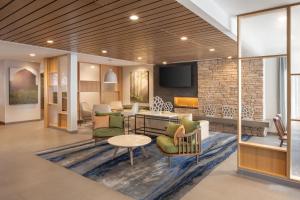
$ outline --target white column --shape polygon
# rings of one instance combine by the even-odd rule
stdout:
[[[78,74],[77,67],[77,55],[76,53],[72,53],[68,55],[68,102],[68,124],[67,129],[70,133],[71,132],[77,131],[77,125],[78,113],[77,108],[78,110],[77,101],[78,79],[77,72]]]

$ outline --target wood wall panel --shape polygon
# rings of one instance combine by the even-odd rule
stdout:
[[[285,177],[287,176],[287,151],[281,148],[271,147],[265,147],[261,145],[258,146],[258,145],[246,143],[241,143],[240,146],[240,152],[239,167],[242,168],[262,173],[267,174],[274,176]]]
[[[79,84],[80,85],[79,90],[81,92],[99,92],[100,90],[100,82],[98,81],[80,81]]]

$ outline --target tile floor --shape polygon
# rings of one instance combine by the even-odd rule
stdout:
[[[34,155],[34,152],[83,140],[90,139],[90,135],[86,133],[71,134],[66,132],[53,129],[43,129],[43,122],[29,122],[27,123],[14,124],[0,127],[0,199],[7,200],[89,200],[103,199],[121,200],[130,198],[83,177],[72,172],[40,158]],[[252,199],[277,200],[288,200],[299,199],[300,194],[300,190],[256,179],[243,176],[236,173],[236,154],[235,154],[218,166],[212,173],[198,184],[181,199],[190,200],[198,199],[213,200],[221,199],[236,200],[240,199],[244,200]]]

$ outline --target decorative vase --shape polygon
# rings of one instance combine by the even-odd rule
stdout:
[[[163,111],[164,103],[164,102],[161,97],[157,96],[155,96],[154,98],[153,96],[153,99],[152,103],[150,107],[150,111],[154,113],[159,114]]]
[[[166,112],[172,112],[173,110],[173,104],[170,102],[165,102],[163,106],[163,110]]]

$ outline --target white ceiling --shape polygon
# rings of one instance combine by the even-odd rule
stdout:
[[[42,47],[36,46],[17,43],[5,41],[0,40],[0,60],[6,59],[17,60],[32,62],[36,62],[40,63],[44,58],[62,55],[70,53],[69,51],[60,50],[56,49]],[[83,62],[101,64],[111,65],[118,66],[131,66],[144,64],[142,63],[135,62],[124,60],[116,59],[100,56],[92,55],[88,54],[78,53],[78,60],[79,62]],[[34,53],[37,55],[35,57],[31,57],[28,55],[32,53]]]
[[[300,0],[213,0],[221,7],[230,15],[233,16],[245,13],[264,9],[269,8],[295,3],[300,2]]]

